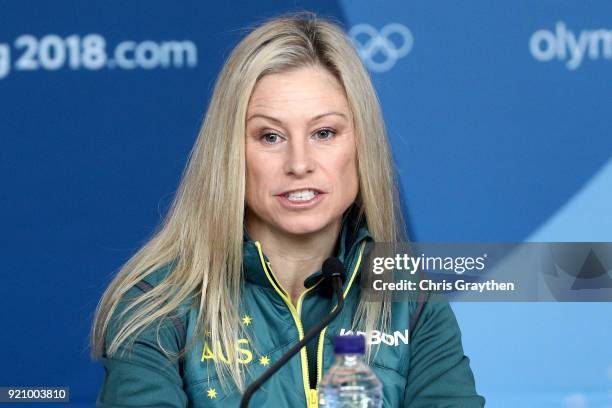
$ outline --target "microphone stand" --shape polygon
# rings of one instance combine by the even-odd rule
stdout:
[[[284,365],[308,343],[313,338],[318,334],[337,316],[344,306],[344,299],[341,288],[342,284],[342,274],[334,271],[331,275],[332,282],[331,283],[338,300],[337,306],[332,311],[329,315],[316,325],[311,328],[304,336],[302,340],[297,343],[289,350],[277,361],[271,366],[255,381],[246,389],[241,401],[240,408],[247,408],[252,395],[259,389],[262,384],[266,381]]]

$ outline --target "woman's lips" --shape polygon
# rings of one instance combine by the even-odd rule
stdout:
[[[317,205],[323,200],[327,193],[319,193],[309,200],[305,200],[293,201],[289,200],[285,195],[280,195],[276,196],[276,197],[284,207],[290,210],[300,210],[311,209]]]

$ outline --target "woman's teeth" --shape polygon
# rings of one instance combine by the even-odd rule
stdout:
[[[288,200],[293,201],[306,201],[310,200],[315,197],[318,193],[312,190],[301,190],[303,191],[298,191],[289,193],[287,196]]]

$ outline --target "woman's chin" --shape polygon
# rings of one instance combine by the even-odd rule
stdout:
[[[321,221],[314,222],[314,220],[309,222],[292,222],[284,223],[281,227],[282,231],[287,234],[292,235],[307,235],[319,233],[324,231],[329,224],[325,222]]]

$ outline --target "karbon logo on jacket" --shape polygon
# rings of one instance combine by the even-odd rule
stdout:
[[[341,329],[339,335],[353,335],[355,334],[364,336],[370,344],[378,344],[382,343],[391,346],[397,346],[401,343],[408,344],[409,340],[409,331],[407,328],[403,331],[395,331],[391,334],[386,333],[376,330],[372,330],[368,335],[366,332],[358,331],[355,333],[351,330]]]

